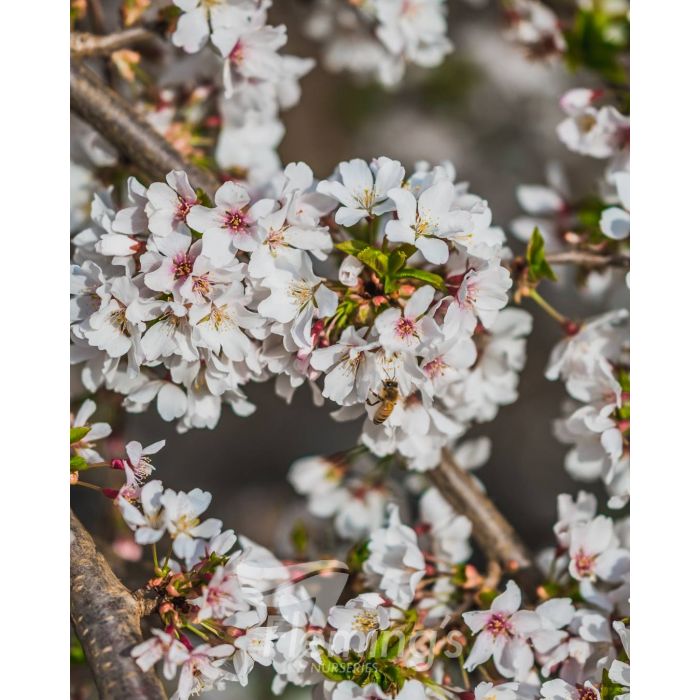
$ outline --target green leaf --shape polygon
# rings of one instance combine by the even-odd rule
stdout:
[[[306,552],[308,546],[309,538],[308,532],[305,523],[301,520],[297,520],[293,526],[290,535],[291,542],[297,554],[302,555]]]
[[[351,572],[361,572],[363,568],[363,564],[369,557],[369,551],[368,540],[357,544],[352,548],[348,554],[346,561]]]
[[[197,188],[195,191],[197,198],[201,205],[208,207],[212,207],[213,203],[207,193],[201,188]]]
[[[404,243],[395,248],[395,252],[398,251],[402,252],[406,255],[406,259],[410,258],[410,257],[416,253],[418,249],[414,244]]]
[[[585,66],[597,72],[608,81],[616,84],[625,85],[628,80],[627,73],[623,66],[623,57],[627,54],[629,41],[629,23],[625,15],[613,15],[597,9],[579,10],[569,30],[564,31],[567,45],[566,60],[571,70]]]
[[[387,270],[388,276],[395,276],[405,265],[407,257],[406,253],[397,249],[392,252],[389,256]]]
[[[437,274],[423,270],[412,268],[405,268],[395,275],[396,278],[405,279],[407,278],[420,280],[438,289],[444,288],[444,282],[442,277]]]
[[[70,470],[75,471],[83,469],[87,467],[88,465],[87,461],[83,457],[79,455],[75,455],[70,458]]]
[[[335,247],[339,250],[348,254],[356,256],[366,248],[370,247],[370,244],[365,241],[357,239],[352,239],[350,240],[335,244]]]
[[[70,427],[70,444],[72,445],[76,443],[81,441],[91,430],[91,426],[86,426]]]
[[[558,279],[546,260],[544,240],[537,226],[533,232],[527,247],[526,258],[528,265],[528,278],[531,283],[535,284],[543,279],[548,279],[554,281]]]
[[[359,252],[356,257],[363,263],[382,276],[386,274],[388,266],[388,258],[387,254],[375,248],[369,246]]]

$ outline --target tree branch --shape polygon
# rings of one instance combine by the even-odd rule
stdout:
[[[140,624],[142,616],[147,608],[142,600],[132,595],[117,578],[102,555],[97,550],[92,538],[71,510],[70,585],[71,619],[93,674],[99,694],[101,699],[128,700],[137,699],[150,700],[166,700],[164,689],[155,671],[142,672],[130,656],[130,651],[137,644],[143,641]]]
[[[629,268],[630,262],[629,256],[621,254],[608,255],[582,251],[567,251],[563,252],[548,254],[546,257],[547,262],[552,265],[574,264],[589,268],[596,268],[612,266],[614,267]]]
[[[448,451],[444,449],[441,463],[427,474],[441,494],[459,514],[465,515],[472,523],[474,540],[486,556],[501,563],[507,572],[513,576],[533,599],[540,578],[532,556],[513,528],[480,487],[475,478],[469,473],[459,468]]]
[[[202,188],[210,197],[220,184],[213,174],[190,164],[127,103],[119,94],[109,88],[89,69],[79,62],[71,61],[71,109],[105,137],[119,151],[154,180],[162,180],[170,170],[185,170],[194,188]]]
[[[123,48],[155,39],[155,35],[146,29],[137,27],[103,36],[84,32],[72,32],[70,38],[70,49],[72,57],[81,57],[99,55],[106,55]]]

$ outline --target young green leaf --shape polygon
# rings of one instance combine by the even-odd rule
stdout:
[[[91,430],[91,426],[80,426],[76,427],[70,427],[70,444],[72,445],[78,442],[84,438]]]
[[[407,257],[406,253],[398,249],[392,252],[389,256],[387,270],[388,276],[394,276],[404,267]]]
[[[83,469],[87,467],[88,465],[87,461],[80,455],[75,455],[70,458],[70,471],[75,471]]]
[[[528,278],[531,283],[535,284],[543,279],[548,279],[554,281],[558,279],[546,260],[545,255],[545,247],[544,240],[537,226],[533,232],[527,247],[526,258],[528,265]]]
[[[404,279],[408,278],[422,281],[438,289],[444,288],[444,282],[441,276],[434,273],[423,270],[412,268],[404,268],[395,275],[396,278]]]
[[[363,263],[369,267],[381,276],[386,274],[388,266],[388,255],[385,253],[375,248],[367,247],[359,252],[356,257]]]
[[[345,241],[335,244],[335,247],[339,250],[348,254],[356,256],[364,249],[370,247],[368,242],[356,239]]]

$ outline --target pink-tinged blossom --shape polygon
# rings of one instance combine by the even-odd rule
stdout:
[[[424,286],[414,291],[403,310],[395,308],[390,308],[382,312],[375,321],[375,327],[379,334],[379,342],[385,350],[389,352],[406,351],[411,352],[439,338],[440,332],[434,320],[429,316],[425,315],[436,291],[429,286]]]
[[[541,621],[535,611],[519,610],[521,603],[521,591],[513,581],[508,581],[505,592],[494,598],[489,611],[471,611],[463,614],[464,621],[477,636],[464,667],[470,672],[493,657],[497,670],[507,678],[525,679],[534,662],[534,655],[527,639],[541,627]]]
[[[600,515],[587,523],[579,524],[572,528],[569,549],[570,562],[569,571],[572,577],[580,581],[589,580],[593,583],[599,579],[610,582],[620,581],[629,569],[629,551],[619,546],[619,541],[615,533],[613,519]]]
[[[186,224],[186,220],[191,208],[200,203],[184,171],[173,170],[166,175],[166,183],[160,182],[151,183],[147,191],[148,204],[145,209],[148,217],[148,228],[155,237],[164,237],[174,232],[189,234]]]
[[[458,334],[474,331],[479,320],[485,328],[490,329],[496,321],[499,311],[505,307],[508,301],[507,293],[513,283],[506,268],[502,267],[499,260],[486,261],[473,258],[468,260],[467,268],[457,290],[448,307],[444,322],[448,334]]]
[[[264,199],[250,205],[250,195],[243,186],[232,182],[225,182],[215,193],[215,208],[210,208],[200,205],[193,206],[187,217],[187,222],[194,230],[203,234],[203,244],[202,251],[216,266],[224,266],[230,263],[239,249],[250,253],[258,246],[258,234],[257,219],[270,213],[274,206],[274,200]]]
[[[561,679],[556,679],[544,683],[541,688],[540,695],[541,700],[600,700],[600,693],[596,687],[588,680],[583,684],[573,685]]]

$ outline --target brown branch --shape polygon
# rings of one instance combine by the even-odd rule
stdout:
[[[564,251],[566,252],[553,253],[546,256],[547,262],[551,265],[558,265],[571,264],[578,265],[592,269],[611,266],[614,267],[629,268],[630,262],[629,256],[621,254],[613,254],[609,255],[582,251]]]
[[[540,578],[535,565],[534,559],[511,525],[483,491],[474,477],[469,473],[459,468],[450,453],[445,449],[440,465],[427,474],[441,494],[457,512],[464,515],[471,521],[474,540],[486,556],[501,563],[507,572],[517,580],[529,595],[533,599]]]
[[[211,197],[220,183],[213,174],[187,163],[181,155],[136,112],[128,102],[117,93],[109,88],[89,69],[79,62],[71,61],[71,109],[101,134],[119,151],[154,180],[162,180],[170,170],[185,170],[194,188],[202,188]]]
[[[117,578],[102,555],[97,550],[92,538],[75,515],[71,512],[70,579],[71,619],[93,674],[99,694],[101,699],[128,700],[137,699],[150,700],[165,700],[166,696],[164,689],[155,671],[142,672],[130,656],[131,649],[143,640],[140,624],[141,619],[147,608],[142,600],[132,595]]]
[[[143,28],[133,28],[103,36],[84,32],[72,32],[70,38],[70,49],[72,57],[81,57],[99,55],[107,55],[117,50],[155,39],[156,35]]]

